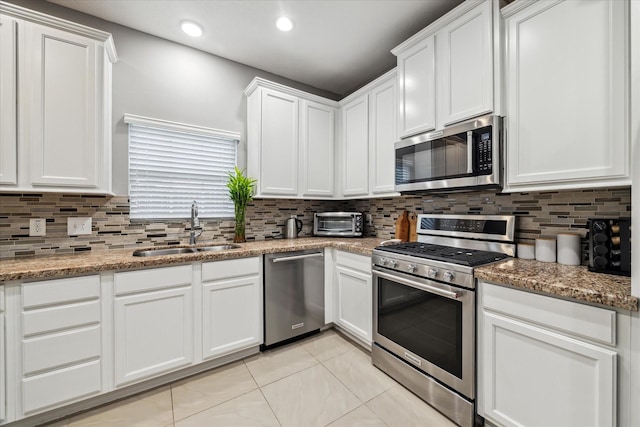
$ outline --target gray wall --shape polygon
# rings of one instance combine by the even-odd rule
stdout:
[[[113,191],[118,195],[128,195],[128,151],[127,127],[122,119],[125,113],[237,132],[241,134],[238,161],[240,167],[246,167],[246,101],[243,91],[254,77],[258,76],[332,99],[340,99],[337,95],[324,91],[257,69],[103,20],[40,0],[8,0],[15,4],[105,31],[110,32],[113,36],[119,60],[113,67]]]

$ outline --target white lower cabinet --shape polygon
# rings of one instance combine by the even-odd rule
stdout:
[[[371,257],[340,251],[336,251],[335,255],[334,294],[335,299],[334,310],[334,323],[349,333],[363,343],[370,346],[372,342],[372,294]]]
[[[101,346],[102,332],[102,316],[100,308],[100,277],[96,275],[27,283],[21,284],[20,317],[21,362],[19,380],[21,384],[20,410],[17,412],[26,416],[50,409],[101,393],[103,388],[101,372],[103,355]]]
[[[6,353],[5,332],[5,300],[4,293],[5,291],[4,286],[0,288],[0,423],[6,419],[6,362],[5,351]]]
[[[178,266],[118,273],[114,274],[114,340],[115,362],[115,385],[120,386],[188,366],[193,363],[193,328],[192,265]]]
[[[261,268],[260,257],[249,258],[203,263],[202,268],[202,310],[203,316],[202,339],[203,347],[202,358],[207,359],[225,355],[263,343],[262,332],[262,283],[260,274]]]
[[[479,286],[478,335],[478,412],[488,420],[500,426],[615,426],[617,409],[617,385],[616,315],[614,311],[538,295],[481,282]]]

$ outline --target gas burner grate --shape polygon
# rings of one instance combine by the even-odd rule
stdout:
[[[429,259],[473,267],[505,259],[509,256],[502,253],[460,248],[417,242],[413,242],[386,246],[375,248],[383,251]]]

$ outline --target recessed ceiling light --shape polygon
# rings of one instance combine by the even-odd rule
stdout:
[[[288,32],[292,29],[294,25],[293,21],[290,18],[283,16],[277,19],[276,25],[278,29],[284,32]]]
[[[192,21],[183,21],[181,24],[181,28],[183,32],[190,36],[195,37],[200,37],[203,33],[202,27],[196,23]]]

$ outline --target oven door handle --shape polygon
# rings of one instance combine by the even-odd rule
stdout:
[[[441,288],[441,287],[418,282],[401,277],[376,270],[374,270],[373,274],[386,279],[429,292],[451,299],[457,299],[465,293],[464,291],[453,291]]]

